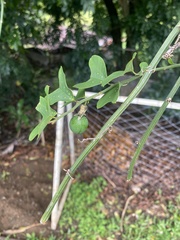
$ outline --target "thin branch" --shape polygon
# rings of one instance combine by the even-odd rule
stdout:
[[[136,150],[133,158],[130,165],[128,172],[128,181],[131,180],[134,167],[141,152],[148,138],[156,125],[166,109],[168,104],[170,103],[175,94],[178,90],[180,86],[180,77],[179,77],[176,82],[175,84],[168,95],[166,99],[156,114],[154,118],[151,122],[149,126],[144,134],[138,144],[138,148]]]
[[[0,35],[1,37],[2,26],[3,22],[4,8],[4,2],[5,1],[1,0],[1,7],[0,20]]]
[[[124,219],[128,206],[131,200],[135,198],[136,194],[134,194],[129,197],[128,198],[126,201],[124,208],[121,215],[120,228],[121,233],[123,233],[123,229]]]

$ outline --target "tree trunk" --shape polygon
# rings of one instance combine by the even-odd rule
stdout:
[[[129,14],[129,1],[125,0],[119,0],[119,3],[122,9],[123,15],[125,17],[127,17]]]
[[[110,31],[113,39],[113,43],[116,45],[122,46],[121,45],[121,29],[120,22],[116,8],[112,0],[104,0],[104,2],[108,12],[111,24],[111,29]]]

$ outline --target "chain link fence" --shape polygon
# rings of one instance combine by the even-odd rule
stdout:
[[[128,108],[115,123],[106,135],[101,139],[99,143],[86,158],[85,161],[79,170],[83,176],[89,177],[98,176],[96,175],[103,176],[114,187],[122,191],[125,188],[131,191],[135,191],[139,189],[149,188],[156,192],[160,188],[165,195],[177,195],[180,188],[180,131],[179,110],[171,109],[167,109],[165,113],[162,117],[150,136],[135,166],[132,182],[127,183],[127,172],[134,152],[141,137],[146,130],[149,124],[158,110],[158,107],[146,106],[134,104],[131,104]],[[87,116],[89,120],[89,127],[83,136],[76,137],[75,146],[77,157],[89,142],[96,134],[107,120],[113,113],[116,110],[120,103],[113,105],[111,104],[106,106],[99,110],[96,109],[96,100],[88,106]]]

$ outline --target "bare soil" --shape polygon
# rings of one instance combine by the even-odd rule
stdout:
[[[38,234],[50,234],[50,224],[44,225],[39,225],[39,220],[51,198],[52,184],[53,162],[51,154],[52,154],[50,147],[35,146],[31,144],[27,146],[17,146],[12,154],[0,158],[0,171],[1,175],[0,182],[0,210],[1,214],[0,219],[0,231],[2,236],[9,234],[13,235],[15,233],[18,239],[23,239],[27,231],[25,227],[30,227],[27,232],[38,232]]]

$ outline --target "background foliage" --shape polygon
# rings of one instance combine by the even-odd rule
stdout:
[[[0,105],[1,113],[9,105],[17,105],[18,101],[23,98],[25,104],[29,104],[34,107],[38,103],[39,87],[41,83],[37,77],[37,72],[38,66],[30,61],[27,55],[27,50],[31,48],[36,49],[39,44],[52,47],[56,46],[56,51],[64,54],[64,59],[56,64],[47,64],[43,66],[42,72],[44,71],[46,75],[50,73],[49,69],[53,69],[62,65],[67,72],[68,70],[69,84],[72,85],[76,82],[86,81],[89,74],[88,61],[93,54],[101,55],[105,60],[110,72],[120,68],[123,69],[125,65],[131,58],[134,51],[138,51],[138,60],[150,62],[149,61],[157,50],[164,39],[168,34],[171,28],[175,26],[180,16],[180,4],[178,0],[162,0],[158,1],[152,0],[131,1],[115,0],[100,0],[96,1],[92,0],[88,1],[81,0],[60,0],[46,1],[48,0],[34,1],[11,0],[6,2],[4,12],[2,35],[0,41]],[[155,76],[162,87],[161,94],[158,90],[160,85],[152,86],[151,91],[145,92],[145,96],[150,96],[159,99],[165,95],[167,90],[174,82],[180,70],[173,70],[171,76],[171,81],[168,81],[169,76]],[[67,35],[60,40],[60,34],[64,32],[59,26],[63,26],[66,30]],[[43,51],[44,56],[49,60],[49,51]],[[67,46],[65,54],[62,50]]]

